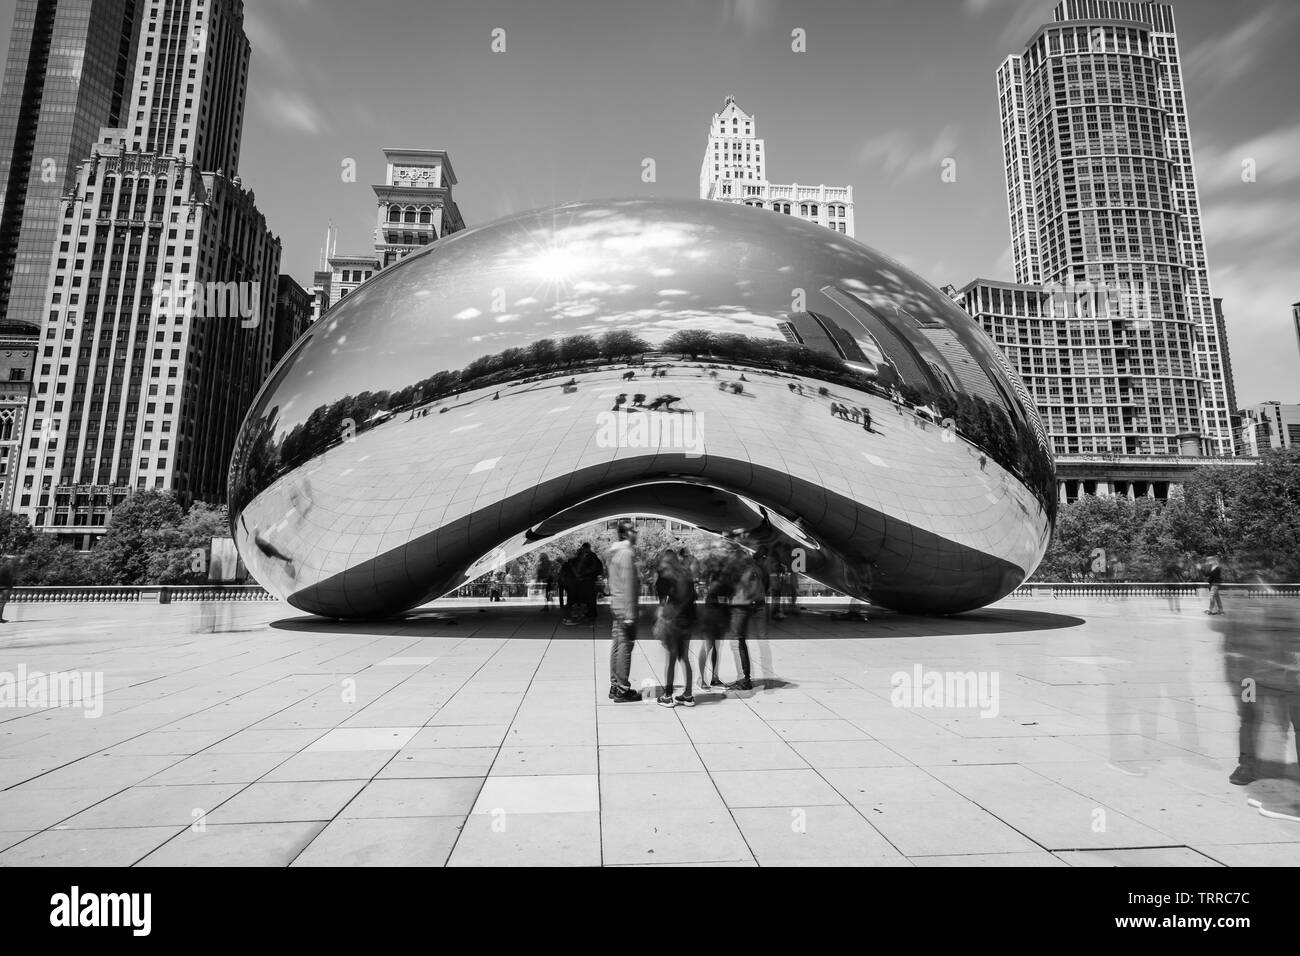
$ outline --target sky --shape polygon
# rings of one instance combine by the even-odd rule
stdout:
[[[377,214],[371,185],[384,179],[383,147],[445,148],[459,181],[453,191],[467,225],[568,200],[630,196],[695,196],[709,124],[728,93],[757,118],[772,181],[854,186],[857,238],[904,263],[934,283],[963,285],[975,277],[1012,279],[995,72],[1053,13],[1051,0],[428,0],[247,0],[245,25],[253,48],[240,174],[283,243],[282,269],[308,287],[331,220],[339,230],[339,252],[369,251]],[[1174,0],[1214,294],[1224,299],[1239,405],[1271,400],[1300,403],[1300,354],[1289,305],[1300,300],[1300,89],[1300,3],[1290,0]],[[14,0],[0,0],[0,41],[6,50]],[[942,181],[943,160],[955,160],[956,182]],[[791,50],[795,29],[805,31],[806,51]],[[655,182],[641,179],[645,159],[654,159]],[[505,52],[493,52],[493,30],[504,31]],[[1246,160],[1253,160],[1255,182],[1242,182]],[[345,181],[343,169],[355,162],[356,182]]]

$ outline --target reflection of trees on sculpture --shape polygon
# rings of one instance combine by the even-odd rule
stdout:
[[[569,372],[588,371],[606,364],[643,362],[648,354],[677,355],[692,361],[706,360],[756,367],[771,373],[807,377],[889,398],[889,392],[871,375],[847,364],[842,358],[782,339],[695,330],[679,330],[656,348],[627,330],[612,330],[599,337],[580,333],[557,340],[546,339],[477,358],[460,370],[443,370],[398,391],[369,391],[343,397],[329,405],[318,407],[276,444],[274,440],[276,411],[270,412],[235,457],[247,456],[247,468],[232,467],[232,501],[235,513],[272,481],[327,449],[339,445],[400,414],[425,415],[433,411],[427,406],[467,391],[529,383]],[[1055,479],[1053,464],[1028,426],[1015,426],[1005,411],[982,399],[948,392],[940,393],[904,386],[901,393],[912,407],[930,404],[944,417],[953,418],[961,435],[986,451],[991,458],[1026,481],[1051,515],[1056,512]]]

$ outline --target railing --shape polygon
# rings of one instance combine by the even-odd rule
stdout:
[[[259,585],[146,585],[142,586],[75,586],[53,587],[17,587],[12,590],[9,600],[13,603],[117,603],[128,602],[185,603],[225,601],[272,601],[277,600]]]
[[[1196,596],[1207,588],[1207,584],[1194,582],[1031,582],[1018,587],[1011,597],[1018,598],[1049,596],[1054,598],[1069,597],[1149,597]],[[1300,584],[1234,583],[1221,585],[1223,593],[1249,596],[1300,597]]]

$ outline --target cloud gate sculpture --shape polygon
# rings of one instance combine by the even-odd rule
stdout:
[[[1033,571],[1044,553],[1055,514],[1055,469],[1041,424],[1023,387],[990,340],[951,299],[887,257],[826,228],[770,211],[704,200],[580,202],[512,217],[447,237],[382,272],[336,304],[296,343],[255,400],[237,443],[230,474],[231,531],[247,567],[262,584],[300,610],[342,619],[384,616],[424,603],[559,535],[595,520],[636,513],[677,519],[771,549],[813,578],[857,598],[900,611],[947,614],[980,607],[1007,595]]]

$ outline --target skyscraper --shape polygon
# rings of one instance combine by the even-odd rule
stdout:
[[[242,0],[144,0],[132,90],[118,127],[104,127],[55,215],[56,230],[29,415],[24,434],[16,509],[38,527],[86,547],[101,533],[111,509],[135,489],[172,489],[183,499],[222,500],[235,432],[272,363],[280,246],[236,172],[250,47],[242,29]]]
[[[854,205],[852,186],[773,184],[767,179],[768,157],[764,140],[757,136],[756,118],[739,107],[733,96],[726,96],[722,111],[713,116],[700,174],[700,198],[742,204],[802,218],[847,235],[854,237]]]
[[[0,321],[41,326],[44,298],[58,221],[59,203],[103,125],[118,125],[133,71],[132,52],[140,5],[136,0],[18,0],[0,99]]]
[[[1016,284],[977,281],[963,290],[964,303],[1006,349],[1038,405],[1058,453],[1174,454],[1199,449],[1214,455],[1232,455],[1230,372],[1226,340],[1209,284],[1172,7],[1168,3],[1115,0],[1061,0],[1053,22],[1036,31],[1022,54],[1010,56],[997,73]]]
[[[139,21],[138,0],[18,0],[0,96],[0,336],[3,340],[4,378],[0,390],[0,510],[11,507],[41,321],[61,198],[102,125],[118,123],[133,69],[132,49]]]

